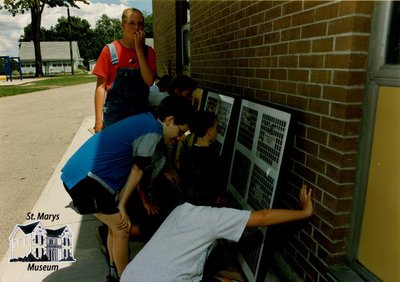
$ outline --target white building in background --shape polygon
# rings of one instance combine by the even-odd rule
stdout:
[[[41,42],[41,51],[43,67],[43,74],[48,75],[62,73],[71,73],[71,66],[70,45],[70,41],[55,41],[53,42]],[[33,41],[28,42],[21,42],[19,49],[19,56],[21,63],[21,70],[23,74],[35,74],[35,54]],[[74,69],[75,71],[79,65],[83,65],[83,58],[81,58],[77,42],[73,40],[72,45],[72,54]]]
[[[41,260],[45,255],[49,261],[69,261],[74,260],[73,256],[72,239],[72,232],[68,224],[62,227],[54,230],[44,228],[40,221],[25,225],[17,224],[9,237],[10,253],[10,262],[26,259],[31,255],[34,260]]]

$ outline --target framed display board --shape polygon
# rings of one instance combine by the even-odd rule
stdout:
[[[228,130],[229,123],[235,99],[232,97],[208,91],[207,96],[204,107],[204,110],[208,111],[213,112],[217,115],[217,138],[215,142],[216,149],[221,156]]]
[[[204,89],[200,88],[196,88],[193,93],[192,96],[192,104],[193,106],[197,111],[201,109],[201,106],[203,102],[204,92],[205,92]]]
[[[247,100],[242,100],[240,107],[239,117],[233,149],[233,153],[228,182],[228,190],[231,198],[230,205],[242,209],[257,210],[271,208],[273,203],[281,168],[291,117],[290,113],[269,106],[263,105]],[[244,272],[247,277],[250,281],[256,281],[260,272],[260,264],[266,236],[266,228],[253,228],[245,230],[239,243],[239,259]]]

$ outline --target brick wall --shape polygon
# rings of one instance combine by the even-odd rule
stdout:
[[[303,181],[311,186],[314,192],[316,215],[292,237],[280,252],[305,280],[324,281],[324,274],[329,266],[344,260],[349,232],[360,126],[362,102],[366,77],[367,53],[373,2],[353,1],[336,2],[316,1],[213,1],[191,0],[191,75],[203,87],[240,96],[261,99],[289,107],[298,113],[298,121],[287,186],[289,193],[295,195],[296,189]],[[294,198],[288,196],[288,203],[294,204]],[[156,34],[156,50],[158,50]]]
[[[175,9],[176,11],[175,1],[153,0],[153,22],[154,43],[156,54],[158,74],[160,77],[165,74],[167,74],[167,69],[172,70],[172,74],[175,74],[176,66],[177,49],[176,40],[177,36],[176,31],[176,18]],[[159,16],[154,16],[155,15],[161,15]]]

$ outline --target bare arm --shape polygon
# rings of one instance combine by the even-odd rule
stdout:
[[[150,86],[154,83],[156,76],[156,74],[152,71],[150,67],[147,59],[144,52],[144,48],[145,33],[142,31],[140,31],[135,33],[135,37],[134,41],[135,45],[135,51],[136,51],[139,62],[141,75],[146,84]]]
[[[268,209],[256,211],[252,212],[248,221],[246,227],[257,227],[266,226],[293,221],[304,219],[310,217],[313,213],[313,207],[311,194],[313,190],[307,189],[306,185],[303,185],[300,194],[300,202],[302,209],[300,210],[276,209]]]
[[[149,200],[141,184],[139,184],[138,187],[139,194],[143,205],[149,215],[154,215],[158,213],[159,209],[159,207],[155,204]]]
[[[131,224],[128,216],[126,212],[126,206],[130,197],[142,178],[143,172],[137,165],[133,165],[133,166],[126,182],[119,196],[119,201],[118,208],[120,212],[121,216],[121,222],[119,226],[120,229],[125,229],[130,230],[130,226]]]
[[[95,123],[94,128],[95,132],[100,132],[103,128],[103,107],[105,99],[105,93],[106,79],[102,77],[98,76],[97,78],[97,82],[95,92],[94,102],[95,110]]]

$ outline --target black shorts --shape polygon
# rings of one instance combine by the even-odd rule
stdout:
[[[110,214],[114,214],[119,212],[118,207],[117,209],[118,204],[116,200],[114,195],[103,186],[99,182],[92,178],[88,177],[82,180],[71,189],[69,189],[64,185],[65,189],[71,197],[73,201],[74,207],[78,210],[79,214],[92,214],[97,213]]]

